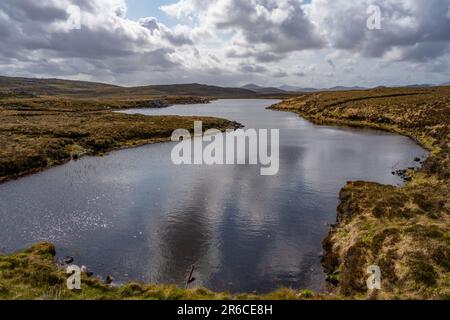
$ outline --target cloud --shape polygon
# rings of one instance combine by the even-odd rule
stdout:
[[[354,53],[362,57],[395,59],[401,61],[428,61],[447,53],[449,49],[450,33],[450,17],[449,0],[362,0],[358,1],[336,0],[314,0],[310,1],[292,0],[213,0],[207,1],[181,0],[176,3],[162,8],[168,14],[174,17],[191,21],[217,35],[219,31],[232,32],[232,41],[228,44],[227,57],[239,59],[251,57],[260,62],[275,62],[283,60],[291,53],[309,50],[317,50],[325,47]],[[369,30],[367,23],[369,17],[367,9],[374,5],[381,9],[382,30]]]
[[[175,17],[194,20],[206,29],[213,29],[217,31],[226,31],[234,33],[234,48],[229,52],[228,56],[238,58],[243,55],[252,57],[261,62],[278,61],[283,59],[289,52],[320,48],[324,46],[323,40],[319,38],[315,27],[308,19],[304,12],[302,2],[298,0],[218,0],[204,1],[182,0],[175,4],[161,8],[167,13]]]
[[[336,66],[334,62],[332,61],[334,60],[328,59],[327,62],[333,69],[336,69]]]
[[[269,71],[268,69],[263,66],[257,65],[255,65],[243,63],[239,66],[240,71],[244,72],[245,73],[265,73]]]
[[[364,57],[377,58],[392,58],[402,61],[424,61],[433,59],[448,52],[450,37],[450,20],[447,14],[449,2],[448,0],[362,0],[355,2],[340,0],[314,0],[307,8],[308,15],[313,23],[321,26],[321,36],[327,40],[329,46],[336,49],[354,52]],[[381,11],[381,30],[368,30],[367,25],[367,9],[371,4],[379,7]]]
[[[276,78],[284,78],[288,76],[288,73],[284,71],[280,70],[279,70],[276,72],[272,73],[272,76]]]
[[[127,0],[0,0],[0,73],[12,75],[66,77],[107,81],[123,84],[144,84],[154,82],[206,82],[225,85],[236,85],[240,82],[259,81],[277,86],[279,81],[289,81],[315,81],[324,88],[332,80],[355,84],[362,79],[367,83],[386,79],[400,81],[406,77],[401,74],[421,69],[423,78],[429,77],[445,83],[448,73],[438,71],[450,64],[450,0],[207,0],[175,0],[161,9],[176,20],[176,24],[170,26],[160,22],[157,18],[145,15],[137,21],[127,19]],[[379,6],[381,13],[381,30],[368,30],[367,25],[369,4]],[[70,23],[74,13],[68,10],[72,4],[81,9],[81,29],[74,29]],[[370,79],[368,70],[377,65],[389,66],[378,71]],[[301,66],[298,70],[292,70],[292,66]],[[339,74],[336,68],[347,72]],[[419,82],[433,82],[428,79]]]
[[[169,28],[163,24],[158,22],[157,18],[151,17],[147,17],[139,19],[138,23],[143,27],[150,31],[152,35],[159,35],[161,39],[166,40],[175,46],[190,45],[194,44],[190,36],[190,31],[188,28],[179,26],[172,29]]]
[[[63,6],[57,6],[56,2],[47,0],[37,2],[39,1],[15,0],[17,1],[3,1],[0,3],[0,7],[4,13],[8,16],[13,20],[20,21],[31,21],[47,23],[52,23],[57,21],[66,20],[68,19],[69,15]]]
[[[0,54],[6,57],[14,57],[17,61],[16,70],[27,70],[31,73],[58,76],[75,75],[86,72],[113,76],[114,73],[130,73],[144,68],[150,71],[166,71],[180,66],[171,57],[175,47],[193,43],[184,29],[170,29],[153,18],[146,18],[136,22],[126,19],[126,5],[124,0],[43,0],[39,1],[23,0],[1,0],[0,5],[0,39],[2,43],[0,47]],[[72,28],[68,9],[70,5],[77,5],[81,10],[81,28]]]

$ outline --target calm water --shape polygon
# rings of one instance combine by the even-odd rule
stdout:
[[[298,288],[323,289],[324,275],[320,264],[321,242],[327,232],[329,224],[335,222],[339,190],[350,180],[365,180],[397,185],[402,181],[391,174],[392,169],[412,166],[415,156],[425,156],[426,152],[407,138],[371,130],[315,126],[293,114],[264,110],[276,100],[221,100],[208,105],[187,105],[158,110],[133,110],[145,114],[207,115],[232,119],[252,128],[281,128],[280,171],[277,176],[261,177],[257,166],[174,166],[170,159],[172,142],[115,152],[105,157],[87,157],[26,178],[0,185],[0,250],[10,252],[39,241],[49,241],[56,244],[59,256],[72,255],[77,265],[85,265],[101,276],[111,275],[118,281],[137,280],[146,282],[182,284],[192,264],[197,265],[195,285],[203,285],[214,290],[227,290],[233,292],[267,291],[283,286]]]

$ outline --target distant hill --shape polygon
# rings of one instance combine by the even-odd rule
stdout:
[[[409,85],[405,87],[412,88],[427,88],[435,86],[431,84],[412,84],[414,85]]]
[[[262,97],[279,98],[297,96],[298,94],[328,91],[343,91],[366,90],[367,88],[356,86],[350,87],[342,86],[338,86],[331,88],[321,88],[323,89],[284,85],[277,88],[273,87],[265,87],[254,84],[248,84],[239,88],[213,86],[194,83],[190,84],[158,85],[154,85],[134,87],[125,87],[102,83],[83,81],[77,81],[58,79],[45,79],[33,78],[11,77],[0,76],[0,96],[10,96],[11,93],[24,97],[43,96],[59,96],[86,99],[98,98],[125,99],[139,98],[144,99],[158,97],[190,96],[210,98],[258,98]],[[424,88],[433,87],[433,85],[427,84],[418,84],[406,86],[412,88]],[[450,86],[450,82],[438,85],[441,86]]]
[[[139,87],[127,88],[124,91],[131,95],[141,95],[148,94],[162,96],[166,95],[168,96],[172,95],[187,96],[201,96],[223,98],[227,98],[256,97],[255,92],[242,88],[230,88],[197,84],[177,84],[173,85],[156,85]]]
[[[20,78],[0,76],[0,91],[15,91],[26,92],[35,95],[63,95],[67,94],[72,95],[83,95],[98,91],[102,92],[107,91],[113,91],[121,88],[113,85],[92,82],[51,79]]]
[[[285,94],[288,92],[279,88],[269,87],[265,87],[259,86],[255,84],[248,84],[242,87],[242,88],[246,90],[250,90],[257,93],[264,94]]]
[[[356,86],[350,87],[341,86],[337,86],[328,89],[326,90],[333,91],[345,91],[362,90],[367,90],[367,88],[363,87]]]
[[[322,89],[315,88],[311,88],[297,87],[288,85],[284,85],[278,88],[287,92],[304,92],[311,93],[309,92],[327,91],[343,91],[362,90],[366,90],[367,88],[357,86],[349,87],[342,86],[338,86],[331,88],[320,88]]]
[[[248,84],[243,86],[242,87],[242,88],[247,90],[256,91],[263,89],[264,88],[255,84]]]
[[[193,96],[223,98],[256,98],[266,93],[258,92],[241,88],[227,88],[197,84],[157,85],[134,87],[124,87],[107,84],[93,82],[56,79],[18,78],[0,76],[0,92],[18,92],[25,94],[40,96],[61,96],[79,98],[115,98],[119,97],[123,99],[134,97],[139,97],[143,98],[147,97],[176,96]]]
[[[295,92],[302,93],[300,92],[307,93],[319,92],[328,91],[350,91],[367,90],[371,88],[357,86],[348,87],[344,86],[338,86],[330,88],[309,88],[297,87],[288,85],[284,85],[279,87],[279,89],[292,93]],[[430,84],[415,84],[403,86],[400,87],[409,88],[429,88],[437,86],[450,86],[450,82],[440,84],[436,85]],[[373,89],[389,88],[385,86],[378,86]]]
[[[298,87],[287,85],[283,85],[278,88],[280,89],[287,92],[297,92],[301,91],[305,92],[304,88]],[[314,89],[310,88],[313,90],[316,90]]]

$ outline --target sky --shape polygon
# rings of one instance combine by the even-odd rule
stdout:
[[[391,86],[429,83],[438,84],[450,81],[450,0],[172,0],[0,0],[0,75],[97,81],[129,86],[153,84],[198,83],[226,86],[239,86],[250,83],[268,86],[285,85],[322,88],[337,86]]]
[[[171,18],[171,17],[163,12],[160,8],[160,6],[173,4],[175,2],[168,0],[127,0],[126,3],[128,9],[127,13],[127,17],[138,22],[139,18],[150,16],[156,17],[159,21],[167,25],[172,26],[176,24],[176,19]]]

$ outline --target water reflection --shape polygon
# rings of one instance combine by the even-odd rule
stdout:
[[[348,180],[367,180],[396,185],[402,181],[391,174],[392,168],[404,168],[414,165],[413,158],[427,154],[409,139],[377,131],[315,126],[293,114],[264,110],[275,101],[263,100],[221,100],[208,105],[179,106],[158,110],[130,111],[151,114],[210,115],[236,120],[252,128],[280,128],[280,173],[275,176],[261,176],[258,166],[173,166],[169,158],[173,144],[166,143],[115,152],[105,157],[87,157],[33,176],[0,185],[0,247],[9,252],[38,241],[52,241],[58,246],[58,254],[75,256],[77,263],[87,265],[98,274],[111,275],[121,281],[133,280],[182,284],[192,264],[197,266],[196,283],[216,290],[265,292],[282,286],[323,289],[324,277],[320,263],[321,242],[326,234],[329,224],[335,221],[338,192]]]

